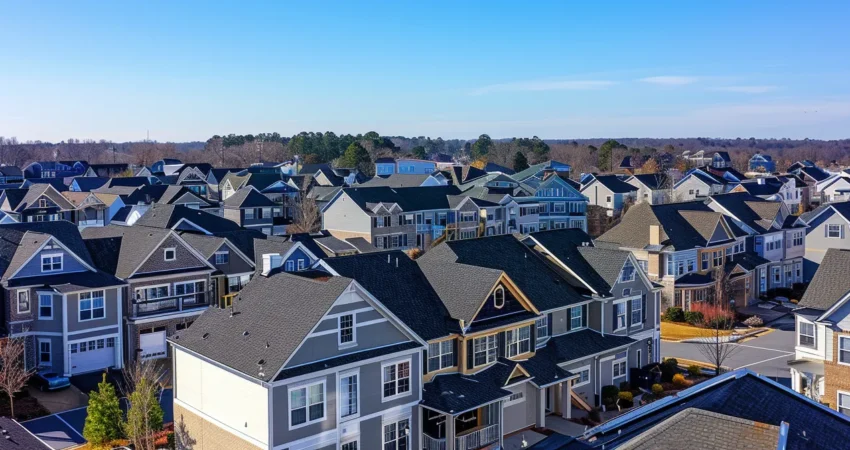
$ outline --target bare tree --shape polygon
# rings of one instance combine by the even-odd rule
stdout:
[[[312,233],[321,230],[321,212],[316,200],[308,196],[301,196],[295,205],[294,212],[293,222],[289,227],[287,233]]]
[[[164,388],[163,384],[165,371],[152,360],[143,361],[139,360],[133,365],[125,369],[124,374],[125,383],[122,387],[122,393],[129,401],[125,431],[132,444],[139,450],[155,450],[156,433],[162,429],[163,421],[163,414],[159,401],[159,393]]]
[[[9,397],[11,417],[15,418],[14,407],[14,394],[22,390],[25,386],[33,371],[26,369],[24,360],[25,346],[25,342],[23,338],[8,338],[0,342],[0,390],[3,390]]]

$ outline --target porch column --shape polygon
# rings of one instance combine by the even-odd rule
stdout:
[[[455,450],[455,416],[446,415],[445,429],[446,445],[446,450]]]
[[[558,413],[562,413],[562,390],[555,386],[553,390],[554,390],[554,401],[552,406],[553,412]]]
[[[503,418],[504,410],[502,400],[497,403],[498,407],[499,423],[499,430],[498,428],[499,436],[499,449],[505,448],[503,443],[504,435]]]
[[[561,412],[561,416],[565,419],[571,419],[571,381],[566,381],[561,383],[562,399]]]
[[[546,415],[545,408],[546,402],[547,388],[540,388],[538,391],[538,407],[536,413],[536,426],[539,428],[545,428],[545,419]]]

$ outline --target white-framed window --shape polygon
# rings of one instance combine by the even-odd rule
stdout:
[[[255,214],[254,213],[254,209],[252,208],[248,208],[244,209],[244,219],[249,220],[255,219],[254,218]]]
[[[96,291],[84,292],[79,294],[79,321],[83,321],[101,319],[105,317],[105,312],[104,291],[102,290]]]
[[[850,336],[838,336],[838,360],[839,364],[843,364],[850,365]]]
[[[63,266],[63,254],[59,253],[54,254],[45,254],[41,256],[41,271],[44,273],[61,271]]]
[[[503,286],[498,286],[493,293],[493,299],[494,305],[497,309],[501,309],[504,305],[505,301],[505,292]]]
[[[496,335],[491,335],[473,339],[473,364],[475,367],[495,362],[497,355]]]
[[[838,391],[837,394],[837,399],[838,411],[846,415],[850,415],[850,392]]]
[[[354,314],[346,314],[338,317],[338,343],[340,347],[345,346],[350,346],[356,344],[355,318]]]
[[[434,343],[429,343],[428,354],[428,372],[436,371],[454,366],[453,343],[452,339]]]
[[[804,322],[800,321],[798,326],[799,342],[799,346],[812,347],[816,347],[816,329],[813,323]]]
[[[572,369],[569,371],[579,376],[573,386],[574,388],[588,384],[590,381],[590,365],[584,366],[577,369]]]
[[[326,416],[325,387],[325,381],[323,380],[288,389],[289,391],[289,409],[290,429],[296,428],[324,420]]]
[[[287,260],[285,264],[285,271],[288,272],[293,272],[295,269],[295,262],[292,260]]]
[[[555,213],[563,213],[566,211],[566,207],[565,203],[561,202],[556,202],[552,204],[554,214]]]
[[[405,418],[397,422],[389,423],[385,423],[383,426],[383,450],[406,450],[410,448],[409,443],[409,437],[410,419]]]
[[[299,271],[305,269],[305,265],[306,263],[305,259],[302,258],[297,260],[297,267]]]
[[[48,207],[48,203],[47,199],[43,198],[40,198],[38,201],[38,207],[41,208],[46,208]]]
[[[701,256],[702,264],[702,270],[708,270],[709,266],[709,253],[707,252],[703,252]]]
[[[626,375],[626,368],[627,366],[626,359],[621,359],[613,361],[612,365],[612,369],[613,379],[627,376]]]
[[[31,307],[29,297],[29,290],[17,290],[17,311],[19,314],[28,313],[31,311]]]
[[[358,440],[350,440],[352,441],[345,442],[341,444],[341,450],[358,450]]]
[[[583,308],[584,307],[580,306],[570,308],[570,329],[573,330],[577,329],[582,328],[583,324],[583,320],[582,313]]]
[[[548,315],[544,315],[536,320],[537,343],[539,344],[549,338],[548,319]]]
[[[38,365],[44,367],[48,367],[52,366],[52,342],[48,339],[37,339],[38,349]]]
[[[795,246],[802,246],[803,244],[803,238],[804,234],[801,230],[800,232],[794,232],[793,236],[792,245]]]
[[[506,357],[513,357],[531,351],[530,342],[530,326],[505,331],[506,351]]]
[[[53,319],[53,296],[49,294],[39,294],[39,311],[38,315],[39,319]]]
[[[382,392],[383,401],[386,401],[407,395],[410,395],[411,390],[410,381],[410,360],[396,362],[382,365],[382,383],[383,387]]]
[[[508,400],[504,403],[504,407],[506,407],[525,402],[524,393],[521,391],[511,394]]]
[[[173,248],[167,248],[163,249],[164,261],[175,261],[176,259],[176,248],[171,247]]]
[[[634,299],[631,303],[631,326],[633,327],[642,325],[642,301],[639,299]]]
[[[841,224],[827,224],[826,235],[827,238],[836,238],[840,239],[842,236],[842,228],[843,228]]]
[[[340,374],[340,385],[339,389],[340,395],[340,417],[343,418],[359,415],[359,373],[355,371]]]
[[[229,261],[229,252],[227,251],[217,251],[214,255],[215,261],[215,265],[223,265],[228,263]]]
[[[618,330],[626,328],[627,321],[626,302],[622,302],[614,304],[614,312],[616,319],[615,325],[615,330]]]
[[[782,267],[776,266],[772,268],[773,280],[774,284],[778,284],[781,283],[781,268]]]
[[[621,271],[620,278],[620,282],[629,282],[634,281],[635,275],[635,269],[633,265],[630,260],[627,260],[624,265]]]

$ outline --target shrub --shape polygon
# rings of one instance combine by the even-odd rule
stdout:
[[[602,387],[601,391],[601,395],[603,404],[609,405],[613,404],[616,400],[620,391],[617,386],[611,385],[607,385]]]
[[[764,322],[762,318],[756,315],[750,317],[743,321],[744,324],[750,327],[759,327],[764,325]]]
[[[631,391],[631,387],[629,382],[628,381],[624,381],[620,383],[619,388],[620,392],[627,391]]]
[[[656,383],[651,386],[651,390],[653,394],[657,397],[659,397],[663,394],[664,390],[662,385]]]
[[[664,314],[664,320],[672,322],[684,322],[685,318],[682,308],[678,307],[668,307]]]
[[[625,392],[621,392],[617,395],[619,400],[618,403],[621,407],[626,407],[626,408],[634,406],[633,398],[633,394],[627,391]]]
[[[733,322],[731,318],[718,316],[708,320],[707,319],[705,323],[706,327],[713,329],[727,329],[732,327]]]
[[[103,447],[109,442],[122,437],[122,426],[123,414],[120,407],[120,402],[113,385],[106,381],[106,374],[102,374],[102,382],[98,384],[98,390],[90,393],[88,408],[88,414],[85,420],[83,432],[84,437],[95,448]]]
[[[662,382],[670,382],[675,374],[678,372],[678,361],[674,358],[669,358],[663,361],[661,366],[662,376]]]
[[[588,413],[588,419],[593,422],[598,423],[596,424],[601,423],[602,419],[601,418],[601,413],[599,409],[597,408],[591,408],[589,412]]]
[[[680,389],[682,389],[688,386],[688,381],[684,378],[685,377],[681,374],[678,374],[678,373],[673,376],[672,381],[673,385]]]
[[[701,376],[702,374],[702,370],[700,366],[693,364],[688,366],[687,370],[690,375],[695,377],[697,376]]]
[[[702,312],[696,311],[688,311],[684,313],[684,321],[692,325],[699,325],[703,323],[704,317]]]
[[[690,311],[693,312],[702,314],[703,322],[706,326],[712,327],[716,320],[721,319],[726,320],[730,322],[734,321],[734,313],[732,310],[724,308],[719,304],[713,304],[705,302],[696,302],[691,305]]]

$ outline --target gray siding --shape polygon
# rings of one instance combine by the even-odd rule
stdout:
[[[527,382],[506,389],[514,393],[523,392],[523,401],[503,408],[503,429],[504,435],[535,424],[536,420],[538,389],[534,387],[531,383]]]
[[[326,398],[326,417],[323,421],[291,430],[289,428],[289,405],[288,386],[281,386],[273,388],[273,414],[274,444],[279,445],[291,441],[306,438],[336,428],[336,422],[337,412],[336,389],[337,382],[334,373],[323,377],[317,377],[325,380]]]
[[[233,249],[225,244],[218,251],[228,251],[228,261],[226,264],[218,265],[215,264],[215,255],[211,256],[208,262],[224,274],[236,274],[249,273],[254,271],[254,268]]]
[[[35,276],[41,276],[45,274],[41,271],[41,255],[56,254],[58,253],[63,255],[63,268],[61,272],[49,272],[51,274],[86,271],[89,270],[79,262],[76,257],[61,249],[54,249],[52,250],[43,250],[32,258],[27,264],[23,266],[14,278],[21,278]]]
[[[830,210],[824,212],[821,218],[812,223],[813,227],[808,229],[805,239],[805,248],[804,277],[806,281],[810,281],[814,275],[826,252],[829,248],[850,249],[850,230],[848,230],[848,223],[839,215]],[[844,233],[842,238],[827,238],[826,235],[827,224],[842,225]]]
[[[146,273],[166,271],[195,268],[206,268],[205,263],[194,254],[184,245],[173,236],[169,236],[155,249],[144,263],[138,268],[137,273]],[[176,259],[173,261],[165,261],[164,252],[165,248],[176,248]]]
[[[335,230],[366,234],[370,234],[371,228],[371,217],[365,212],[349,197],[343,192],[333,203],[329,205],[322,215],[323,221],[323,228],[330,230]]]
[[[119,323],[118,311],[117,288],[104,289],[105,317],[101,319],[96,319],[85,321],[79,321],[79,293],[67,294],[68,316],[68,332],[82,331],[93,328],[107,326]]]
[[[334,333],[319,336],[309,337],[303,342],[302,346],[292,357],[286,367],[291,367],[317,360],[335,357],[340,355],[362,351],[366,349],[399,343],[408,342],[408,338],[397,329],[390,321],[369,325],[356,327],[356,339],[357,345],[342,349],[338,348],[338,335]],[[358,313],[356,321],[360,324],[363,313]],[[337,318],[325,320],[336,323]]]

